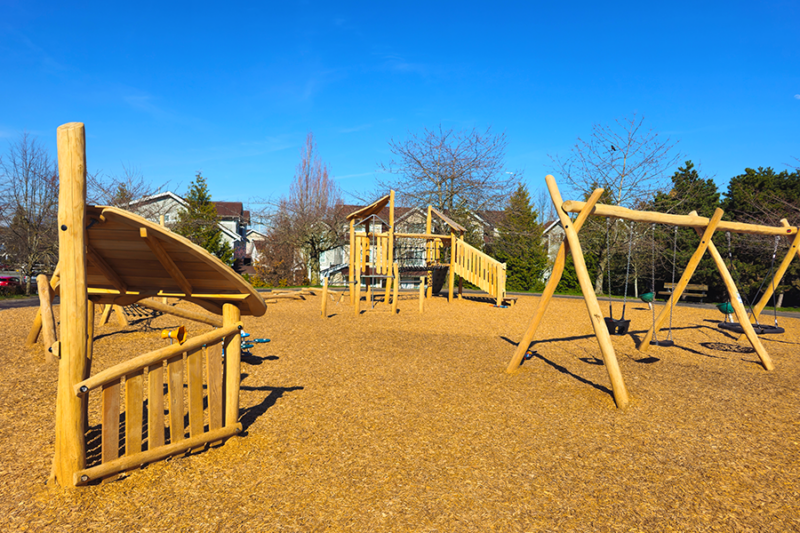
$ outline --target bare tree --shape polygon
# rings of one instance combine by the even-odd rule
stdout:
[[[473,129],[469,131],[444,130],[441,126],[435,130],[424,129],[422,134],[410,134],[409,138],[401,142],[391,140],[389,144],[394,157],[388,164],[381,164],[380,169],[396,177],[378,181],[381,187],[396,189],[400,202],[410,206],[430,205],[440,210],[450,212],[455,218],[460,213],[477,212],[482,210],[501,209],[521,177],[505,171],[504,159],[507,142],[504,133],[494,134],[489,127],[483,132]]]
[[[87,202],[91,204],[113,206],[132,211],[150,220],[156,220],[170,207],[166,202],[142,202],[142,199],[150,197],[167,188],[168,182],[156,187],[145,179],[143,175],[136,167],[123,165],[122,175],[108,175],[100,173],[88,175],[87,186]]]
[[[301,160],[297,167],[288,197],[282,199],[261,214],[268,227],[262,262],[273,264],[276,260],[285,267],[296,271],[300,263],[310,272],[310,282],[319,283],[319,261],[322,253],[343,243],[346,223],[341,192],[335,181],[330,176],[328,168],[319,157],[313,133],[309,133],[301,152]],[[292,249],[300,261],[287,259],[287,249]],[[279,260],[274,254],[280,255]]]
[[[586,140],[579,138],[567,156],[549,156],[555,165],[555,171],[569,183],[577,197],[584,197],[597,187],[603,188],[605,193],[601,201],[629,208],[635,208],[649,203],[657,192],[662,190],[668,185],[669,171],[678,162],[680,155],[674,148],[676,143],[667,138],[660,137],[658,133],[644,128],[644,117],[635,114],[631,117],[616,121],[612,126],[594,124],[590,137]],[[610,243],[609,248],[614,249],[618,243],[627,243],[630,237],[616,222],[609,227],[611,234],[605,241]],[[588,234],[607,231],[604,226],[591,219],[583,232]],[[604,275],[603,268],[598,268],[594,286],[597,293],[602,291]],[[606,264],[606,254],[611,251],[603,245],[598,253],[598,265]]]
[[[4,246],[11,262],[26,278],[26,295],[31,293],[31,278],[33,273],[40,270],[50,272],[54,269],[58,254],[57,247],[57,213],[59,180],[56,166],[45,150],[28,133],[23,133],[18,141],[11,144],[5,157],[0,157],[0,211]]]

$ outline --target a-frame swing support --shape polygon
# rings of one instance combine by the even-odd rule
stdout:
[[[678,215],[632,210],[620,207],[596,204],[603,191],[597,188],[586,202],[562,201],[554,176],[548,175],[546,181],[555,208],[565,232],[565,237],[558,251],[549,280],[530,323],[506,370],[510,374],[518,369],[526,352],[535,338],[536,331],[563,273],[567,250],[572,254],[576,272],[609,377],[617,407],[624,408],[629,400],[616,357],[582,254],[578,233],[589,214],[623,219],[628,221],[654,223],[694,228],[701,238],[701,242],[686,267],[680,281],[656,320],[638,347],[642,351],[646,351],[655,331],[660,329],[670,310],[680,298],[707,249],[716,265],[729,293],[734,310],[747,338],[758,355],[765,369],[771,371],[774,367],[770,358],[754,331],[743,305],[740,301],[735,283],[711,239],[716,230],[763,235],[795,235],[792,246],[776,272],[769,290],[756,305],[754,321],[763,308],[791,262],[795,255],[800,256],[800,235],[797,227],[792,227],[784,220],[781,227],[768,226],[722,221],[723,210],[717,209],[711,219],[698,216],[694,211],[688,215]],[[574,222],[569,218],[569,213],[579,214]]]

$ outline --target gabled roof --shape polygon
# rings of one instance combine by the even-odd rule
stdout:
[[[133,207],[142,204],[155,202],[163,199],[170,198],[184,207],[188,205],[185,199],[174,193],[170,191],[164,191],[166,192],[159,193],[141,198],[137,200],[133,201],[128,204],[129,207]]]

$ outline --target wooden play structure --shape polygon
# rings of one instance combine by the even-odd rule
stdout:
[[[362,286],[368,291],[367,301],[372,301],[372,285],[378,281],[385,282],[385,302],[389,301],[394,286],[395,301],[401,275],[408,272],[427,271],[428,298],[431,294],[435,271],[446,272],[448,277],[448,301],[452,301],[454,294],[454,282],[456,274],[486,292],[501,305],[505,297],[505,264],[497,261],[464,241],[465,228],[434,208],[427,206],[426,233],[400,233],[395,230],[394,190],[389,193],[370,205],[348,215],[350,239],[349,254],[349,270],[350,300],[356,314],[360,313]],[[449,231],[449,235],[432,233],[434,217],[442,222]],[[401,252],[412,248],[412,260],[407,260]],[[388,206],[388,220],[381,219],[379,215]],[[374,231],[377,226],[386,226],[387,231]],[[446,248],[450,248],[449,259],[444,252]],[[459,296],[462,286],[459,282]]]
[[[222,441],[240,432],[239,409],[241,315],[262,316],[267,309],[262,298],[248,283],[208,252],[161,226],[118,208],[86,205],[86,166],[84,125],[78,122],[60,126],[57,132],[60,185],[58,214],[60,266],[47,287],[60,293],[60,340],[48,339],[50,353],[59,360],[55,445],[52,479],[64,486],[82,485],[189,450],[202,449],[206,444]],[[92,375],[93,350],[95,305],[124,306],[135,303],[216,326],[211,332],[140,355]],[[87,434],[92,431],[88,418],[88,402],[91,394],[101,395],[101,459],[95,464],[87,464]],[[40,314],[27,340],[35,343],[53,301],[45,288]],[[180,299],[199,305],[212,315],[174,308],[150,297]],[[121,427],[124,427],[124,456],[119,456]],[[189,391],[185,403],[184,383]]]
[[[706,251],[711,255],[728,291],[732,308],[744,335],[752,346],[766,370],[772,370],[774,366],[767,352],[760,341],[751,323],[755,323],[794,257],[799,254],[800,232],[785,220],[777,227],[722,221],[723,211],[718,208],[710,219],[698,216],[695,211],[686,216],[634,210],[621,207],[598,204],[604,189],[596,189],[586,202],[563,201],[554,177],[547,175],[546,180],[549,192],[565,234],[554,263],[552,273],[531,321],[507,368],[507,372],[512,373],[518,369],[535,336],[536,331],[563,273],[567,251],[572,254],[576,272],[594,330],[611,383],[614,398],[617,406],[623,409],[629,402],[629,396],[621,374],[609,333],[585,264],[578,233],[590,214],[636,222],[694,228],[701,238],[699,246],[690,259],[680,279],[671,292],[670,298],[637,348],[642,351],[648,351],[655,332],[661,328],[688,286],[694,272]],[[738,290],[720,254],[711,239],[716,230],[728,232],[775,236],[794,236],[790,249],[777,270],[772,281],[749,317],[739,295]],[[569,213],[578,213],[574,221],[570,217]]]

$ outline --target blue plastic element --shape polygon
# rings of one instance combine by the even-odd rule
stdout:
[[[493,307],[500,308],[508,308],[508,306],[504,305],[493,305]]]
[[[241,346],[242,349],[249,349],[254,347],[254,345],[252,344],[247,343],[243,343]]]
[[[240,334],[240,336],[244,338],[245,337],[249,337],[250,335],[250,334],[243,331],[241,331]]]
[[[255,339],[253,340],[257,343],[266,343],[270,342],[270,339],[261,338],[259,339]]]

